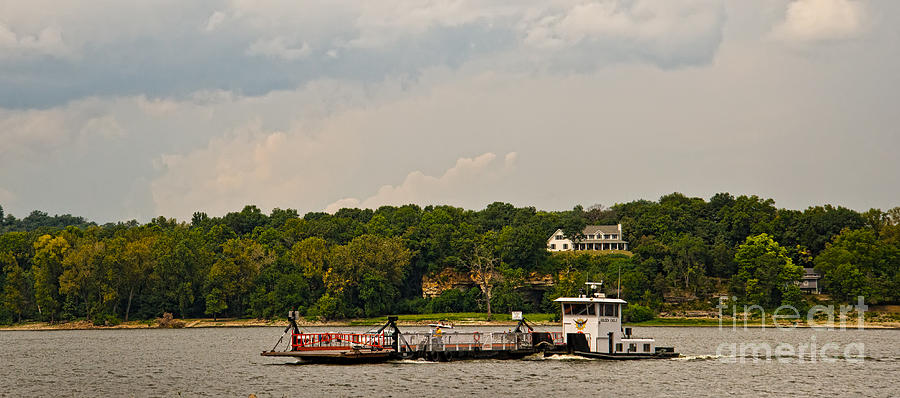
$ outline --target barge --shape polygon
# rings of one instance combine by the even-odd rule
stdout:
[[[672,347],[658,347],[654,339],[633,336],[630,328],[623,328],[621,322],[622,306],[627,302],[617,298],[608,298],[596,288],[602,284],[588,282],[589,291],[595,289],[599,291],[574,297],[562,297],[555,300],[561,307],[561,330],[557,332],[536,331],[518,312],[512,317],[519,322],[514,330],[505,332],[460,332],[442,324],[431,325],[427,332],[402,332],[396,323],[398,317],[392,316],[380,328],[363,333],[355,332],[302,332],[296,322],[298,315],[295,311],[288,314],[289,325],[273,348],[260,354],[267,357],[290,357],[309,362],[350,364],[355,363],[369,363],[403,359],[435,361],[446,361],[472,359],[517,359],[536,354],[550,355],[565,354],[605,360],[628,360],[670,358],[679,356]],[[277,349],[289,331],[290,337],[284,350]]]

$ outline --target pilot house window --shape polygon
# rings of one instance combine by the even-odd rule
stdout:
[[[607,303],[605,304],[601,304],[602,308],[601,308],[603,316],[612,317],[618,316],[618,305],[616,304]]]
[[[595,310],[594,304],[573,304],[563,303],[563,311],[565,315],[596,315]]]

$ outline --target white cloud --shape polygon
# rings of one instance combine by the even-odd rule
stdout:
[[[503,196],[500,190],[502,183],[515,169],[517,157],[516,152],[509,152],[502,161],[497,161],[495,153],[486,153],[474,158],[459,158],[455,165],[438,177],[426,175],[420,171],[410,172],[399,186],[384,185],[374,195],[362,200],[354,198],[343,198],[325,207],[325,211],[331,213],[346,207],[358,207],[374,209],[384,205],[393,205],[397,206],[411,203],[420,205],[437,204],[446,204],[474,208],[494,201]]]
[[[359,199],[353,198],[344,198],[339,200],[332,203],[325,207],[324,211],[328,213],[333,214],[339,210],[345,208],[360,208],[361,206]]]
[[[80,130],[81,136],[97,135],[106,138],[119,138],[124,136],[126,132],[118,122],[114,116],[110,115],[107,115],[88,119]]]
[[[220,11],[215,11],[209,18],[205,27],[205,31],[210,32],[216,29],[226,18],[226,14]]]
[[[247,55],[258,55],[284,59],[285,60],[296,60],[304,57],[310,54],[311,50],[309,44],[304,42],[299,44],[299,46],[289,44],[287,39],[283,37],[276,37],[269,39],[260,39],[253,43],[247,50]]]
[[[858,35],[864,30],[867,14],[864,1],[848,0],[795,0],[788,5],[783,23],[779,25],[772,32],[777,37],[794,41],[823,41],[852,38]]]
[[[547,48],[569,47],[587,41],[612,40],[627,40],[636,43],[650,44],[660,42],[688,45],[692,44],[698,39],[717,35],[723,21],[724,9],[721,1],[711,0],[671,1],[664,2],[644,0],[630,2],[608,1],[586,2],[578,2],[556,12],[552,12],[524,25],[525,35],[525,43],[538,47]]]
[[[162,99],[160,98],[150,99],[145,96],[140,96],[136,98],[136,100],[138,106],[144,113],[155,116],[163,116],[167,114],[171,114],[172,112],[176,111],[179,105],[176,101],[169,99]]]
[[[41,110],[32,109],[24,110],[0,109],[0,162],[0,166],[22,159],[39,158],[51,155],[76,141],[83,141],[97,138],[103,140],[123,137],[127,132],[119,123],[115,116],[107,113],[115,102],[109,102],[96,99],[85,99],[62,106]],[[125,103],[133,103],[129,99]]]
[[[431,29],[438,28],[456,27],[472,23],[491,24],[501,19],[516,15],[521,11],[497,1],[435,0],[389,0],[376,2],[363,2],[355,22],[359,35],[348,43],[351,47],[377,48],[424,34]]]
[[[360,148],[356,146],[354,138],[347,130],[334,131],[329,129],[311,133],[299,128],[291,131],[265,131],[261,122],[257,121],[235,130],[224,137],[213,139],[206,148],[192,151],[184,155],[162,155],[158,163],[162,169],[162,175],[150,183],[157,214],[166,214],[184,219],[199,208],[218,215],[247,204],[255,204],[264,208],[285,207],[284,202],[299,207],[320,199],[344,183],[349,174],[357,171]]]
[[[0,61],[8,60],[19,57],[46,55],[58,57],[65,57],[71,55],[71,51],[63,40],[62,34],[59,29],[52,27],[45,27],[35,34],[18,34],[2,23],[0,23]]]
[[[68,128],[71,118],[69,114],[61,109],[14,111],[0,109],[0,150],[0,164],[11,161],[15,158],[26,157],[63,146],[71,139]]]

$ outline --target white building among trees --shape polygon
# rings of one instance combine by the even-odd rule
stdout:
[[[548,240],[547,247],[549,251],[591,250],[592,251],[628,251],[628,243],[623,240],[622,229],[621,223],[616,225],[589,225],[584,228],[581,239],[577,242],[573,243],[569,237],[566,237],[562,229],[558,229]]]

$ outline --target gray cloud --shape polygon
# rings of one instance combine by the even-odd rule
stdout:
[[[852,34],[820,33],[808,41],[776,35],[792,19],[791,8],[812,1],[755,3],[707,1],[491,2],[329,2],[325,5],[271,0],[260,2],[125,3],[94,0],[83,4],[1,3],[0,62],[0,199],[6,211],[20,216],[33,209],[80,214],[102,221],[165,215],[186,219],[196,209],[219,215],[247,204],[317,211],[337,202],[369,206],[412,199],[474,207],[497,199],[549,209],[654,197],[676,190],[700,196],[725,191],[771,196],[788,208],[830,202],[858,208],[895,206],[898,195],[897,112],[900,61],[897,2],[870,2]],[[499,168],[500,156],[458,180],[442,178],[460,160],[513,152],[519,156],[512,169]],[[37,45],[46,30],[59,33],[61,47]]]
[[[373,83],[398,74],[417,76],[424,67],[457,66],[476,58],[503,53],[515,54],[516,65],[540,69],[550,65],[569,71],[622,62],[645,62],[664,67],[709,63],[720,41],[725,9],[719,0],[682,0],[659,3],[648,1],[551,2],[533,1],[524,3],[457,1],[418,1],[394,0],[375,3],[344,1],[321,3],[271,0],[260,2],[166,2],[154,6],[149,3],[129,5],[101,0],[79,2],[79,7],[38,2],[8,6],[0,14],[0,49],[11,47],[36,56],[0,57],[0,107],[51,107],[88,95],[147,95],[157,97],[185,97],[198,90],[226,90],[251,95],[291,88],[326,77]],[[58,55],[50,58],[37,55]]]

